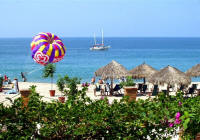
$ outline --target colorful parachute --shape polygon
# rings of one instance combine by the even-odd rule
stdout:
[[[47,33],[41,32],[43,33],[40,33],[34,37],[32,42],[31,43],[32,59],[33,57],[34,61],[42,65],[47,65],[49,63],[54,63],[59,61],[62,60],[65,54],[66,50],[66,48],[60,39],[55,35],[51,33]]]

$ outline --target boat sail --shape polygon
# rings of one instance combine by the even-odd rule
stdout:
[[[96,37],[94,33],[94,45],[89,49],[92,50],[107,50],[107,49],[111,47],[109,46],[105,46],[104,44],[103,31],[102,29],[102,40],[101,44],[97,44],[96,41]]]

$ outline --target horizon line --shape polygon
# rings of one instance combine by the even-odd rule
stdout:
[[[148,36],[150,37],[146,36],[104,36],[104,38],[200,38],[200,36],[196,36],[192,37],[190,36],[186,37],[176,36],[165,36],[167,37],[163,36],[159,37],[161,36]],[[58,36],[61,38],[94,38],[91,36],[76,36],[78,37],[72,36]],[[34,36],[30,37],[0,37],[1,39],[6,38],[33,38]],[[97,36],[97,38],[102,38],[99,36]]]

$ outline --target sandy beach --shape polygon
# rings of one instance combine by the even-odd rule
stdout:
[[[55,85],[57,84],[53,84],[53,88],[55,91],[55,96],[53,97],[50,96],[49,91],[51,88],[51,84],[49,83],[45,83],[27,82],[19,82],[19,88],[20,90],[25,89],[29,89],[30,86],[35,85],[36,87],[36,91],[42,96],[43,96],[42,100],[46,101],[57,100],[59,99],[57,98],[63,94],[59,91],[57,86]],[[6,105],[10,104],[10,101],[6,99],[7,97],[12,98],[12,100],[16,99],[16,98],[20,97],[20,94],[5,94],[7,91],[12,89],[11,85],[8,86],[3,88],[5,89],[1,92],[0,93],[0,100],[1,104],[2,102]],[[91,98],[93,100],[97,100],[101,98],[101,96],[100,92],[96,92],[96,94],[97,96],[94,95],[94,85],[90,85],[88,88],[88,91],[86,92],[87,96]],[[110,96],[106,96],[109,100],[110,103],[112,103],[114,99],[119,100],[123,97]],[[146,99],[149,97],[145,96],[139,96],[141,97],[137,97],[137,99]],[[81,85],[78,85],[79,90],[81,87]],[[122,92],[123,94],[123,90],[121,90]]]
[[[55,91],[55,96],[53,97],[50,96],[49,91],[51,89],[51,85],[50,83],[46,83],[30,82],[19,82],[19,89],[21,90],[25,89],[29,89],[30,86],[35,85],[36,87],[36,91],[43,97],[42,100],[45,101],[49,101],[47,102],[54,100],[58,100],[58,97],[62,95],[63,94],[59,91],[57,86],[55,85],[57,84],[53,84],[53,88]],[[2,92],[0,92],[0,103],[2,103],[5,105],[9,105],[10,103],[11,102],[7,99],[6,98],[8,97],[12,99],[13,100],[21,96],[20,94],[5,94],[7,91],[12,89],[11,85],[7,85],[9,86],[5,86]],[[94,85],[90,85],[88,88],[88,91],[86,92],[87,96],[91,98],[93,100],[97,100],[101,98],[101,96],[100,92],[96,92],[96,94],[97,96],[94,95]],[[112,103],[114,99],[119,100],[123,97],[111,96],[106,96],[111,104]],[[141,99],[146,99],[150,97],[148,96],[137,96],[136,100]],[[198,84],[197,89],[199,89],[200,83],[200,82],[193,82],[189,85],[191,86],[193,84]],[[166,85],[162,86],[159,86],[160,90],[165,89],[166,89]],[[171,92],[170,94],[175,95],[175,92]],[[81,85],[78,85],[79,90],[81,87]],[[121,89],[121,92],[124,93],[123,89]],[[149,88],[152,88],[152,85],[150,85]],[[151,98],[153,98],[152,96]]]

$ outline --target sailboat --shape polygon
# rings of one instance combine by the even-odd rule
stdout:
[[[94,45],[89,49],[92,50],[106,50],[110,48],[110,46],[105,46],[104,44],[103,33],[103,29],[102,32],[102,43],[101,44],[97,44],[96,41],[96,37],[94,33]]]

